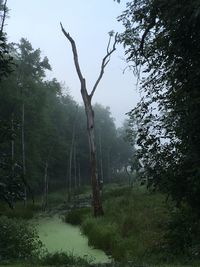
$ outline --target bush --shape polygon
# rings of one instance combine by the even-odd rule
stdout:
[[[155,254],[158,255],[154,251],[155,248],[159,247],[163,240],[163,235],[165,230],[164,227],[169,216],[168,212],[168,208],[163,200],[164,200],[164,196],[147,192],[144,187],[135,187],[134,188],[126,187],[111,188],[104,193],[104,207],[105,215],[101,218],[96,218],[88,217],[83,220],[82,225],[82,230],[84,234],[86,234],[89,240],[89,244],[106,252],[107,254],[111,254],[114,259],[118,261],[133,261],[139,263],[142,261],[146,261],[150,262],[153,258]]]
[[[86,219],[85,219],[83,223],[82,224],[82,229],[83,233],[87,235],[89,241],[89,245],[91,245],[97,248],[104,250],[107,254],[111,254],[117,231],[117,229],[114,223],[110,223],[105,221],[104,218],[94,218],[90,217]]]
[[[65,218],[65,222],[68,223],[72,224],[73,225],[80,225],[87,214],[88,215],[91,211],[91,209],[89,208],[81,208],[77,209],[73,209],[66,214]]]
[[[173,255],[177,256],[184,255],[192,258],[197,257],[195,258],[200,258],[200,219],[193,212],[191,208],[186,205],[181,205],[183,206],[178,209],[174,209],[172,213],[169,221],[167,227],[167,231],[168,229],[166,236],[167,244],[167,248],[171,254],[173,251]]]
[[[61,252],[57,252],[53,254],[48,253],[41,259],[41,263],[42,265],[57,266],[80,266],[82,267],[89,266],[91,262],[87,257],[83,258],[75,256],[71,253],[72,254]]]
[[[0,260],[15,259],[25,259],[33,257],[38,256],[42,247],[42,244],[38,237],[37,233],[34,227],[29,224],[25,221],[17,219],[11,219],[4,216],[3,215],[0,219]]]

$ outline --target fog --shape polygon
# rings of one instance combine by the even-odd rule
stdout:
[[[9,18],[5,29],[8,34],[8,42],[19,42],[21,37],[27,38],[31,43],[35,49],[40,48],[43,56],[47,56],[52,67],[52,72],[48,74],[48,78],[54,78],[63,83],[74,99],[80,103],[82,102],[81,97],[79,80],[76,72],[74,66],[71,48],[69,43],[62,33],[60,27],[60,22],[75,40],[77,45],[81,69],[83,74],[86,79],[89,92],[94,84],[99,73],[102,59],[105,54],[108,41],[108,32],[112,30],[119,33],[123,31],[122,23],[117,21],[117,17],[121,14],[126,7],[125,2],[119,4],[111,0],[81,0],[71,1],[61,0],[57,1],[49,0],[28,0],[12,1],[8,1],[9,14]],[[93,103],[98,102],[105,106],[109,106],[112,114],[115,119],[117,126],[121,125],[126,117],[125,114],[135,106],[139,97],[136,88],[136,79],[130,70],[123,71],[128,67],[125,61],[124,48],[117,44],[117,49],[114,53],[96,92],[93,99]]]

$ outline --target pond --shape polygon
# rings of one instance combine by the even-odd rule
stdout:
[[[64,222],[57,215],[52,217],[39,218],[36,221],[40,239],[43,243],[49,252],[55,252],[59,251],[71,253],[78,256],[83,257],[87,256],[91,259],[96,263],[103,263],[111,261],[106,254],[102,251],[88,246],[88,241],[87,237],[81,234],[79,227],[73,226]]]

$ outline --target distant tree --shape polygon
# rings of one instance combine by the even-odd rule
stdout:
[[[110,32],[109,40],[107,48],[107,52],[105,56],[102,61],[100,73],[92,90],[90,94],[88,93],[86,85],[86,81],[82,74],[79,63],[77,50],[75,41],[73,39],[65,30],[61,23],[61,28],[63,33],[70,43],[72,48],[74,58],[74,62],[76,69],[81,85],[81,92],[85,108],[87,119],[87,127],[89,142],[90,153],[91,169],[91,179],[93,196],[93,200],[94,216],[102,216],[104,212],[103,211],[102,205],[100,197],[100,191],[99,186],[97,169],[96,154],[95,136],[94,131],[94,113],[91,102],[93,96],[96,90],[99,83],[103,76],[105,68],[109,62],[111,54],[116,50],[117,34],[115,36],[113,45],[111,49],[110,48],[111,40],[113,36],[113,32]]]
[[[6,34],[4,30],[6,16],[7,16],[8,9],[7,8],[7,1],[0,0],[0,83],[3,77],[7,77],[10,72],[11,72],[12,68],[12,57],[10,56],[8,46],[6,42]]]
[[[0,116],[0,199],[5,201],[12,207],[15,199],[19,197],[20,193],[20,183],[18,179],[19,177],[17,173],[14,177],[13,167],[14,169],[14,138],[15,134],[14,125],[14,119],[6,120],[4,117]],[[7,7],[7,1],[0,0],[0,90],[2,90],[2,81],[7,78],[13,69],[13,62],[12,58],[9,53],[9,49],[6,38],[6,34],[4,30],[5,22],[8,10]],[[7,143],[11,144],[11,149],[7,147]],[[10,153],[12,155],[10,158]]]
[[[97,155],[99,174],[99,179],[101,182],[107,182],[111,180],[112,173],[114,168],[113,159],[113,155],[112,151],[115,149],[112,147],[116,146],[116,140],[117,136],[116,127],[114,121],[114,120],[111,116],[110,108],[108,107],[103,107],[103,106],[99,104],[95,104],[93,107],[95,115],[95,134],[97,142]]]

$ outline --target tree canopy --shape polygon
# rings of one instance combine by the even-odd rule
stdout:
[[[138,155],[144,171],[144,176],[148,178],[148,183],[154,187],[159,189],[170,195],[176,201],[177,205],[185,201],[199,214],[200,197],[199,193],[200,187],[200,111],[199,106],[200,92],[199,88],[200,66],[200,34],[199,30],[200,22],[200,5],[199,1],[194,1],[190,2],[186,1],[135,0],[127,3],[127,9],[119,18],[125,27],[125,31],[121,36],[121,41],[124,45],[128,61],[138,76],[142,98],[137,107],[129,113],[130,117],[138,125],[137,132],[138,130],[137,145],[139,146]]]

